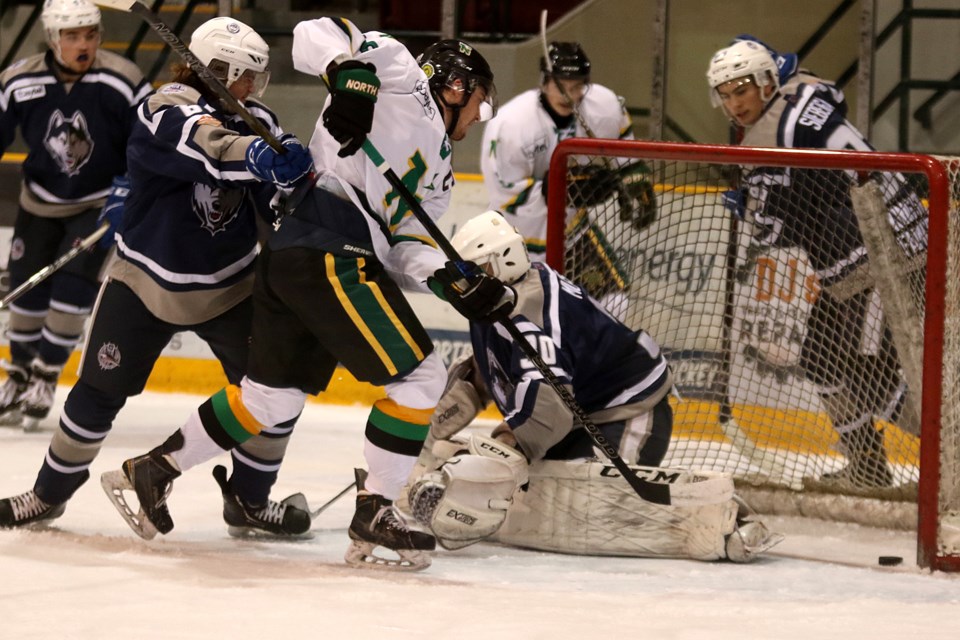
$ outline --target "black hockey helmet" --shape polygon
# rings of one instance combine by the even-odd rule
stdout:
[[[421,53],[417,60],[428,79],[431,92],[436,100],[445,107],[454,111],[454,117],[448,129],[448,135],[452,132],[458,120],[460,108],[465,106],[476,89],[482,86],[486,96],[484,102],[489,108],[481,110],[481,120],[488,120],[495,115],[497,103],[493,72],[485,59],[473,46],[456,39],[446,39],[434,43]],[[445,88],[463,92],[463,97],[458,104],[449,103],[442,94]]]
[[[540,57],[540,70],[545,76],[549,75],[556,78],[569,79],[579,79],[586,80],[590,77],[591,64],[580,44],[576,42],[551,42],[548,46],[547,52],[550,64],[548,66],[546,57]]]

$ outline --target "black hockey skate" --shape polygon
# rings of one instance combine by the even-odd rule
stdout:
[[[157,533],[168,534],[174,527],[166,502],[172,487],[172,481],[181,475],[171,459],[158,448],[146,454],[125,461],[121,470],[107,472],[101,475],[101,485],[120,514],[135,533],[147,541],[154,538]],[[129,506],[123,493],[125,491],[135,491],[140,506],[138,513],[134,513]]]
[[[840,434],[841,447],[848,460],[847,466],[835,472],[823,474],[821,482],[853,487],[862,490],[889,488],[893,485],[893,476],[889,467],[881,429],[876,428],[871,422],[851,432]]]
[[[0,387],[0,425],[9,426],[20,426],[23,420],[21,411],[22,397],[29,383],[29,367],[22,366],[2,359],[0,366],[7,374],[7,378]]]
[[[11,528],[43,523],[58,518],[65,512],[66,503],[51,505],[40,499],[34,491],[30,491],[8,498],[0,500],[0,528]]]
[[[355,514],[348,530],[348,534],[352,541],[345,557],[347,563],[354,566],[414,571],[429,567],[431,560],[427,552],[435,549],[436,541],[432,535],[409,528],[401,515],[389,500],[380,495],[370,493],[364,489],[365,471],[358,468],[355,472],[358,491]],[[374,554],[375,547],[384,547],[399,556],[396,560]]]
[[[223,465],[216,465],[213,470],[213,476],[220,487],[224,501],[223,514],[230,535],[236,537],[261,536],[287,538],[310,538],[309,531],[312,523],[309,508],[306,500],[302,493],[293,494],[280,502],[268,500],[266,504],[258,507],[248,504],[234,492],[227,477],[227,470]]]

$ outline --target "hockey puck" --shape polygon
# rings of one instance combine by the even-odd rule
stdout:
[[[895,566],[899,565],[903,562],[903,558],[899,556],[879,556],[878,561],[879,566]]]

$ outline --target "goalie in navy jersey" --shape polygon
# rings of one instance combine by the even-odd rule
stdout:
[[[126,158],[131,182],[128,195],[116,194],[103,216],[115,224],[103,242],[116,242],[118,259],[112,263],[100,293],[82,359],[79,378],[66,400],[60,420],[32,490],[0,501],[0,526],[14,527],[57,518],[64,513],[67,502],[89,477],[89,470],[126,399],[141,393],[160,354],[177,332],[193,331],[210,347],[230,381],[239,382],[246,370],[251,328],[254,267],[258,256],[258,213],[273,222],[269,204],[278,187],[288,187],[312,168],[311,154],[292,136],[284,135],[275,115],[259,99],[268,81],[269,48],[251,27],[230,18],[213,18],[193,31],[189,50],[225,84],[229,93],[283,143],[285,154],[277,153],[238,116],[223,106],[214,92],[187,65],[174,65],[174,81],[164,85],[138,106]],[[228,480],[221,466],[214,472],[223,489],[223,515],[232,534],[258,533],[284,536],[304,534],[310,527],[310,514],[295,501],[276,502],[268,499],[297,416],[292,416],[234,451],[234,475]]]
[[[474,321],[469,324],[473,353],[450,366],[447,387],[431,421],[430,433],[404,495],[406,509],[433,532],[445,548],[456,549],[487,538],[534,548],[567,552],[748,561],[780,540],[761,524],[739,521],[731,477],[719,474],[709,480],[717,489],[697,508],[654,505],[639,499],[609,463],[567,405],[505,330],[497,324]],[[517,302],[509,317],[627,464],[657,468],[667,452],[674,424],[669,398],[673,383],[672,371],[657,342],[647,332],[633,330],[617,320],[585,290],[544,264],[529,261],[523,237],[498,211],[488,211],[468,221],[450,241],[459,254],[515,289]],[[504,419],[487,437],[476,433],[467,438],[457,435],[492,401]],[[688,471],[660,471],[690,478]],[[590,535],[590,531],[608,531],[606,535]]]
[[[771,167],[746,167],[741,172],[738,191],[730,196],[728,206],[752,225],[751,251],[755,254],[771,247],[799,247],[806,252],[823,290],[810,312],[799,364],[805,375],[815,384],[823,406],[839,436],[848,464],[842,470],[824,475],[823,479],[865,489],[891,486],[894,482],[878,420],[903,421],[908,431],[919,432],[903,411],[907,392],[890,329],[883,320],[879,296],[873,287],[868,256],[850,197],[853,177],[841,171]],[[840,89],[802,69],[786,72],[770,48],[751,38],[743,38],[712,56],[707,75],[711,99],[743,133],[740,144],[751,146],[869,151],[873,148],[845,118],[847,107]],[[917,195],[901,174],[886,173],[869,176],[881,192],[891,228],[901,252],[918,266],[913,276],[923,277],[927,239],[927,213]]]
[[[18,287],[97,229],[99,216],[115,178],[121,180],[126,171],[125,149],[134,116],[133,107],[152,90],[135,64],[114,53],[101,50],[101,16],[98,7],[86,0],[45,0],[41,15],[48,51],[19,60],[0,74],[0,156],[13,143],[18,126],[28,148],[9,258],[10,290]],[[82,253],[8,306],[10,313],[6,334],[10,342],[10,361],[1,363],[8,375],[0,389],[0,423],[23,425],[24,430],[32,430],[49,414],[60,373],[81,336],[96,295],[99,274],[109,249],[99,246]]]

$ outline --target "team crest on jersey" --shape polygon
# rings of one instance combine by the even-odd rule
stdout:
[[[111,342],[106,342],[99,348],[97,356],[98,363],[102,370],[111,370],[116,368],[120,365],[121,359],[121,354],[117,345]]]
[[[221,189],[202,184],[195,184],[192,199],[193,208],[201,222],[201,226],[213,235],[224,230],[229,223],[236,218],[242,201],[243,191],[236,189]]]
[[[82,112],[77,111],[69,119],[58,109],[51,115],[44,140],[45,148],[61,169],[67,176],[75,176],[91,157],[94,145],[86,119]]]
[[[416,83],[414,90],[414,96],[421,105],[426,115],[431,119],[433,119],[436,111],[433,100],[430,95],[429,90],[429,86],[427,82],[421,80]],[[424,68],[426,72],[426,67],[430,66],[431,72],[428,76],[432,75],[432,66],[426,64]]]

